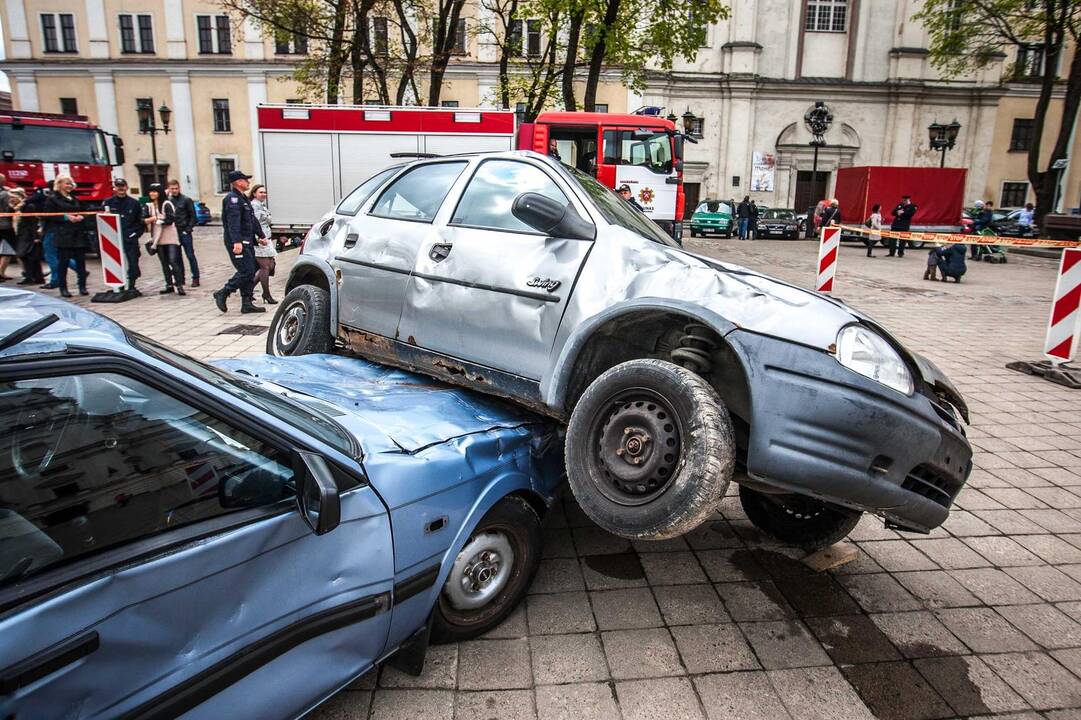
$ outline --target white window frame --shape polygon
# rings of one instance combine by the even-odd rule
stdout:
[[[78,54],[79,50],[79,39],[77,17],[75,12],[40,12],[39,17],[38,28],[40,33],[42,54],[58,55],[69,54]],[[58,49],[54,51],[46,50],[47,46],[44,25],[42,19],[46,16],[52,16],[54,20],[54,24]],[[72,17],[72,24],[74,39],[74,48],[69,50],[65,47],[62,25],[60,19],[61,15],[68,15]]]
[[[152,55],[156,53],[157,44],[156,31],[153,14],[149,13],[123,12],[117,14],[117,25],[119,36],[119,45],[121,53],[129,55],[144,54]],[[133,31],[135,43],[135,50],[131,52],[125,52],[123,48],[123,38],[121,26],[121,17],[130,16],[133,21]],[[149,49],[143,48],[142,38],[139,26],[138,19],[142,15],[150,18],[151,36],[152,47]]]
[[[233,55],[233,44],[231,39],[228,53],[222,52],[219,42],[218,26],[216,20],[220,16],[229,16],[225,12],[220,13],[196,13],[194,16],[194,36],[196,55]],[[206,17],[210,19],[211,33],[211,52],[203,52],[200,44],[199,31],[199,17]],[[230,19],[230,35],[233,29],[232,19]]]
[[[807,16],[804,26],[804,32],[827,33],[836,33],[840,34],[847,33],[850,20],[849,14],[850,10],[850,4],[848,0],[805,0]],[[843,27],[838,29],[834,26],[838,8],[843,9],[844,13]],[[823,11],[828,12],[828,20],[824,28],[821,20]]]
[[[214,177],[215,195],[223,196],[230,191],[230,186],[225,186],[223,190],[219,185],[221,174],[218,166],[219,160],[231,160],[234,164],[234,169],[239,167],[238,155],[211,154],[212,170]]]
[[[212,123],[213,133],[218,134],[230,134],[233,132],[232,127],[231,107],[230,98],[215,98],[211,97]],[[225,110],[228,129],[222,130],[217,129],[217,109],[214,104],[219,100],[225,102]]]

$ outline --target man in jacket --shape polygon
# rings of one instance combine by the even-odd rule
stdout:
[[[229,193],[224,197],[221,217],[224,231],[224,244],[236,271],[223,288],[213,293],[215,304],[221,312],[228,312],[226,302],[229,295],[236,291],[240,292],[242,300],[241,313],[265,313],[265,307],[257,306],[253,303],[254,278],[257,267],[253,244],[256,237],[263,238],[264,234],[255,217],[246,193],[251,177],[238,170],[229,173],[227,179],[231,188]]]
[[[643,211],[643,207],[635,200],[630,186],[626,184],[622,184],[619,188],[617,192],[621,199],[622,199],[631,206],[639,211]]]
[[[913,203],[909,195],[903,195],[901,201],[893,210],[893,219],[890,230],[906,232],[910,231],[912,219],[917,210],[917,206]],[[907,242],[903,239],[899,242],[891,237],[889,241],[889,256],[903,257]]]
[[[749,196],[745,196],[737,207],[736,213],[738,225],[738,235],[741,240],[746,240],[753,211],[751,205]]]
[[[976,201],[975,206],[976,213],[973,219],[973,233],[979,234],[984,230],[990,228],[994,218],[993,210],[991,202]],[[975,245],[969,246],[970,252],[971,259],[978,259],[981,254],[981,246]]]
[[[821,227],[835,226],[842,224],[842,217],[838,199],[832,199],[822,215],[821,222]]]
[[[122,178],[116,178],[114,182],[114,195],[103,202],[105,211],[118,215],[121,242],[127,265],[127,289],[137,296],[142,294],[136,289],[136,281],[141,275],[139,263],[141,253],[138,241],[146,230],[142,215],[142,208],[139,202],[128,194],[128,183]]]
[[[196,217],[195,205],[192,199],[182,194],[179,181],[175,179],[170,179],[167,186],[167,193],[175,208],[175,220],[179,241],[189,264],[191,276],[191,287],[199,287],[200,283],[199,266],[194,252],[192,231],[195,225]],[[183,257],[181,257],[181,273],[183,276]]]

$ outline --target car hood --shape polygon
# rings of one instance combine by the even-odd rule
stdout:
[[[529,441],[537,432],[551,426],[545,421],[521,409],[486,396],[451,387],[440,382],[359,359],[330,355],[309,355],[283,358],[265,355],[214,361],[214,365],[259,381],[273,391],[285,394],[330,417],[356,437],[367,455],[386,452],[411,453],[464,436],[506,429],[522,429],[516,433],[507,433],[507,446]]]

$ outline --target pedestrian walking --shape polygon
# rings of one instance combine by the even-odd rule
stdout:
[[[116,178],[113,183],[114,195],[103,202],[105,210],[118,216],[120,238],[126,262],[127,282],[127,290],[137,296],[141,295],[136,286],[136,282],[141,275],[140,266],[141,251],[139,241],[146,230],[141,203],[130,195],[127,181],[122,178]]]
[[[881,204],[874,204],[870,215],[865,223],[867,227],[871,229],[871,233],[866,236],[865,241],[867,252],[867,257],[875,257],[873,253],[873,249],[881,240],[881,233],[883,219],[881,212]]]
[[[761,212],[754,200],[750,200],[750,209],[748,221],[747,238],[749,240],[754,240],[757,236],[758,226],[759,220],[761,216]]]
[[[39,188],[19,203],[16,210],[21,215],[16,218],[15,226],[17,243],[16,250],[24,269],[24,277],[17,285],[45,284],[45,279],[41,266],[43,258],[43,250],[41,234],[41,223],[34,214],[44,212],[46,199],[43,188]]]
[[[70,266],[74,265],[79,295],[88,295],[86,287],[87,273],[85,266],[85,257],[87,247],[85,233],[82,225],[84,217],[80,212],[79,204],[73,193],[76,184],[70,176],[60,175],[54,179],[53,192],[48,198],[46,205],[46,212],[60,214],[56,217],[48,218],[52,240],[56,253],[55,275],[51,275],[50,284],[54,283],[62,297],[72,297],[67,285],[67,273]]]
[[[960,282],[967,269],[965,257],[966,253],[965,245],[959,243],[936,249],[934,252],[937,258],[937,267],[941,275],[941,282],[947,282],[950,277],[954,278],[955,282]]]
[[[633,196],[632,190],[628,184],[622,184],[618,189],[617,193],[621,199],[637,210],[643,211],[643,207],[637,202]]]
[[[200,287],[200,271],[194,249],[192,232],[196,221],[196,212],[195,205],[192,199],[182,194],[179,181],[175,179],[170,179],[167,185],[167,191],[170,201],[174,204],[176,218],[175,223],[177,228],[178,238],[183,251],[183,256],[186,256],[191,275],[191,287]],[[184,272],[184,258],[181,257],[181,276]]]
[[[820,227],[827,227],[840,225],[842,221],[842,217],[838,199],[831,199],[822,216]]]
[[[892,211],[893,219],[890,226],[891,231],[904,232],[910,231],[912,219],[918,208],[911,200],[910,195],[903,195],[901,200]],[[891,238],[888,244],[890,257],[903,257],[908,241]]]
[[[737,221],[737,233],[740,240],[746,240],[752,212],[749,196],[745,196],[742,201],[738,204],[736,211]]]
[[[166,198],[164,190],[160,184],[154,183],[148,189],[149,201],[145,207],[145,223],[151,234],[148,250],[158,255],[166,285],[158,294],[174,294],[185,296],[183,268],[181,257],[181,247],[175,222],[175,207],[171,200]]]
[[[277,252],[272,239],[271,226],[271,215],[267,205],[267,192],[265,186],[257,183],[250,191],[249,196],[254,216],[263,233],[263,237],[258,239],[254,248],[255,259],[258,266],[258,270],[254,281],[262,287],[262,298],[266,304],[278,304],[276,300],[270,295],[269,278],[275,274]]]
[[[11,279],[5,274],[13,258],[17,257],[15,245],[16,240],[14,228],[12,203],[14,197],[6,186],[6,177],[0,173],[0,283]]]
[[[249,187],[250,176],[236,169],[226,176],[231,188],[223,200],[222,219],[225,246],[236,272],[221,289],[213,293],[215,304],[221,312],[227,312],[227,298],[234,292],[239,291],[242,299],[241,313],[265,313],[265,307],[257,306],[253,303],[254,278],[257,267],[253,248],[256,237],[263,237],[263,231],[256,220],[249,200],[245,194]]]
[[[1021,233],[1026,235],[1032,233],[1034,221],[1034,205],[1031,203],[1026,203],[1024,207],[1018,214],[1017,222]]]

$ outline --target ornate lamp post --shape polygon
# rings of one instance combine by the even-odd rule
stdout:
[[[694,128],[695,121],[699,118],[692,113],[689,108],[681,115],[685,135],[691,135]]]
[[[156,148],[156,135],[159,131],[167,135],[170,131],[169,126],[172,110],[163,102],[158,111],[161,121],[161,128],[157,127],[153,112],[153,101],[146,103],[137,103],[137,111],[141,133],[149,134],[151,139],[153,171],[154,182],[164,185],[164,180],[160,177]]]
[[[928,127],[930,144],[931,149],[941,151],[941,160],[940,167],[944,167],[947,150],[951,150],[955,147],[956,141],[961,125],[955,118],[949,125],[937,123],[937,120]]]
[[[819,148],[826,145],[824,135],[829,130],[834,118],[832,113],[826,104],[822,101],[816,101],[812,107],[808,109],[804,116],[804,124],[813,137],[809,144],[813,149],[812,184],[812,192],[817,191],[817,171]],[[805,236],[809,238],[814,237],[814,208],[809,209],[807,221],[805,225]]]

